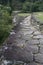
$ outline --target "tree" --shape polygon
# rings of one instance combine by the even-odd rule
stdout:
[[[30,10],[30,2],[25,2],[23,5],[22,11],[25,12],[29,12]]]

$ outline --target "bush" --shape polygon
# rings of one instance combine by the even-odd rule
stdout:
[[[9,33],[11,30],[13,26],[12,25],[12,18],[9,12],[9,10],[8,10],[4,7],[0,7],[0,44],[3,43],[4,40],[8,37]]]
[[[29,12],[30,10],[30,2],[25,2],[23,5],[22,11],[25,12]]]

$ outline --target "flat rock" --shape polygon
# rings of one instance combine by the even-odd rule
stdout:
[[[39,41],[41,46],[42,44],[43,46],[43,39],[41,39]]]
[[[25,36],[24,34],[24,39],[26,40],[30,40],[28,39],[33,37],[33,35],[26,34]]]
[[[34,45],[32,46],[30,46],[32,54],[33,53],[38,53],[38,47]]]
[[[32,34],[34,32],[31,30],[29,31],[24,31],[22,32],[26,35],[27,34]]]
[[[43,55],[43,45],[40,45],[40,53],[42,53]]]
[[[30,45],[38,45],[39,44],[39,40],[35,39],[30,39],[30,40],[26,42]]]
[[[43,63],[43,54],[38,53],[40,54],[35,54],[35,61],[39,63]]]
[[[35,45],[31,45],[27,44],[25,48],[28,50],[29,50],[29,47],[32,53],[38,53],[38,47]]]
[[[43,35],[36,35],[38,36],[33,36],[34,39],[43,39]]]
[[[35,31],[34,34],[35,35],[39,35],[42,34],[38,31]]]

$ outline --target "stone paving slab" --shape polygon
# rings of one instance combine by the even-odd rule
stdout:
[[[43,54],[43,45],[40,45],[40,53]]]
[[[23,31],[24,34],[32,34],[34,32],[32,31]]]
[[[24,28],[20,30],[23,31],[34,31],[32,30],[28,28],[29,29]]]
[[[33,46],[29,46],[31,50],[32,53],[38,53],[38,47],[34,45]]]
[[[43,54],[38,53],[40,54],[35,54],[35,61],[39,63],[43,63]]]
[[[31,39],[26,42],[30,45],[38,45],[39,44],[39,40],[35,39]]]
[[[35,35],[39,35],[42,34],[38,31],[35,31],[34,34]]]
[[[24,34],[23,38],[26,40],[29,40],[30,37],[30,40],[33,36],[34,35]]]
[[[26,44],[25,48],[28,50],[29,50],[28,48],[30,48],[31,53],[32,52],[33,53],[38,53],[38,49],[37,45],[32,45]]]
[[[38,30],[32,26],[30,26],[31,30],[35,31],[34,32]]]
[[[43,39],[43,35],[36,35],[38,36],[33,36],[34,39]]]
[[[39,41],[41,46],[42,44],[43,46],[43,39],[41,39]]]

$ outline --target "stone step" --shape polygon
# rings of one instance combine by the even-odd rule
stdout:
[[[39,45],[39,43],[40,45],[39,40],[35,39],[30,39],[26,42],[30,45]]]
[[[36,31],[32,34],[35,35],[40,35],[42,33],[40,31]]]
[[[43,39],[43,35],[37,35],[32,37],[35,39]]]
[[[34,36],[30,34],[24,34],[22,37],[22,39],[28,40],[32,38]]]
[[[22,28],[21,31],[34,31],[30,29],[31,28],[25,29],[27,28]]]
[[[28,34],[28,35],[33,33],[32,29],[31,31],[25,31],[27,30],[21,32],[25,35]]]

